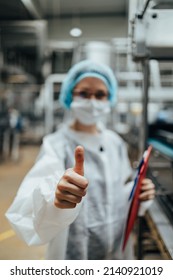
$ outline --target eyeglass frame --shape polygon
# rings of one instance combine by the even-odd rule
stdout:
[[[101,90],[99,90],[95,93],[88,92],[87,90],[74,90],[73,92],[73,96],[78,96],[85,99],[90,99],[92,95],[93,97],[94,95],[95,99],[100,100],[108,100],[109,96],[109,95],[108,91],[107,93]],[[99,93],[102,93],[102,95],[99,99],[99,97],[97,97],[97,93],[99,96]]]

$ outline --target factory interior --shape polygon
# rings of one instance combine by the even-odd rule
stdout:
[[[24,177],[33,165],[37,157],[43,137],[57,130],[66,117],[66,113],[58,101],[61,85],[69,69],[76,63],[85,59],[89,59],[108,64],[115,74],[118,82],[118,101],[111,111],[107,124],[108,128],[119,134],[127,144],[131,165],[135,170],[144,151],[149,144],[153,147],[150,158],[147,173],[154,183],[156,188],[156,195],[151,206],[144,216],[137,218],[132,232],[136,259],[151,260],[173,260],[173,39],[172,35],[173,17],[173,0],[90,0],[86,2],[81,0],[14,0],[10,1],[0,0],[0,260],[25,260],[29,259],[38,260],[44,259],[46,246],[27,246],[16,234],[5,217],[5,213],[11,204]]]

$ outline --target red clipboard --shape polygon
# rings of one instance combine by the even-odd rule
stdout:
[[[145,178],[148,165],[148,163],[152,148],[151,144],[144,153],[141,161],[138,167],[138,169],[136,177],[134,181],[134,185],[131,192],[129,199],[131,202],[128,214],[128,216],[125,230],[123,243],[122,250],[124,251],[125,248],[130,234],[132,230],[137,216],[140,203],[139,198],[140,191],[141,187],[141,183],[144,178]]]

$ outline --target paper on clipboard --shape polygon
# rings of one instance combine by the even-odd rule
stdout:
[[[139,196],[141,187],[141,183],[144,178],[145,178],[148,165],[148,163],[152,148],[151,144],[146,151],[144,153],[140,163],[137,170],[137,174],[135,178],[133,187],[129,197],[129,201],[131,201],[127,219],[125,231],[124,236],[123,245],[122,249],[124,252],[124,250],[130,234],[133,228],[135,220],[137,216],[140,203],[139,200]]]

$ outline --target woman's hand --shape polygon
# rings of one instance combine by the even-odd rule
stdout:
[[[57,186],[55,194],[54,205],[58,208],[65,209],[77,207],[75,206],[82,201],[82,197],[86,195],[86,190],[88,185],[88,181],[84,176],[84,149],[80,146],[78,146],[75,150],[75,166],[72,168],[67,169],[62,177],[59,182]]]
[[[144,179],[143,179],[141,188],[141,192],[139,196],[139,198],[141,202],[144,201],[151,200],[155,198],[155,186],[151,180],[147,178],[146,178]]]

